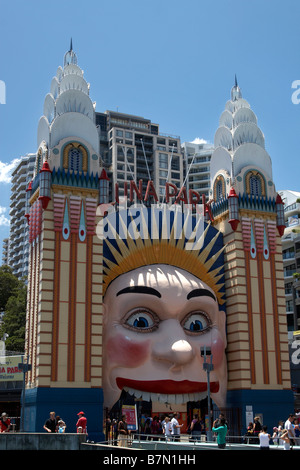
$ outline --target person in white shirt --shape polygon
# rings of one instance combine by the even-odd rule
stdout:
[[[172,436],[172,427],[169,416],[166,416],[164,421],[163,424],[163,432],[165,436],[166,441],[167,441],[171,440]]]
[[[178,413],[175,413],[174,416],[171,421],[172,431],[172,435],[175,441],[180,441],[180,428],[182,427],[182,423],[181,426],[178,421],[179,415]]]
[[[270,434],[267,433],[267,426],[263,426],[262,428],[262,432],[260,434],[259,432],[260,450],[269,450],[269,442],[271,437]]]
[[[294,444],[295,446],[295,435],[293,423],[294,419],[294,415],[292,414],[291,413],[285,423],[284,427],[288,432],[288,436],[290,440],[290,442],[291,448]]]

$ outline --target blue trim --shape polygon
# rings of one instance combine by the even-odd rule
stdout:
[[[242,436],[246,432],[248,424],[246,421],[246,406],[252,406],[253,414],[253,419],[258,414],[263,414],[263,424],[268,426],[268,432],[272,435],[272,430],[274,426],[277,426],[279,421],[286,421],[290,413],[294,413],[294,398],[292,390],[236,390],[227,392],[227,408],[239,408],[241,412],[242,430]]]
[[[26,389],[25,396],[24,428],[25,432],[45,432],[43,426],[45,422],[49,417],[49,413],[53,411],[64,420],[67,426],[66,432],[72,433],[76,433],[76,423],[78,419],[77,413],[83,410],[87,419],[88,439],[97,442],[105,441],[103,430],[103,390],[99,388],[92,388],[88,389],[82,388],[43,388]]]

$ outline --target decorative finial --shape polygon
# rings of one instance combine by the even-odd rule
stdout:
[[[236,73],[235,75],[235,83],[231,90],[231,99],[232,101],[236,101],[237,99],[242,98],[242,94],[240,88],[239,89]]]
[[[73,50],[72,38],[71,37],[70,44],[70,49],[65,53],[64,60],[64,66],[71,64],[77,65],[77,58],[75,53]]]
[[[236,73],[235,76],[235,87],[238,87],[237,78]]]

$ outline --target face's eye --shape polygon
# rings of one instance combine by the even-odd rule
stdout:
[[[201,334],[207,331],[211,326],[211,322],[207,315],[205,313],[201,312],[195,312],[191,313],[183,320],[182,325],[187,334]]]
[[[141,332],[149,332],[155,330],[158,326],[158,320],[155,314],[149,310],[142,308],[144,309],[136,309],[128,313],[123,323],[124,326],[136,331]]]

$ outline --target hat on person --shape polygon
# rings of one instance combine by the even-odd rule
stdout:
[[[2,417],[6,417],[7,415],[6,411],[5,413],[4,411],[1,416]]]
[[[84,415],[84,413],[85,412],[81,411],[76,415]]]

